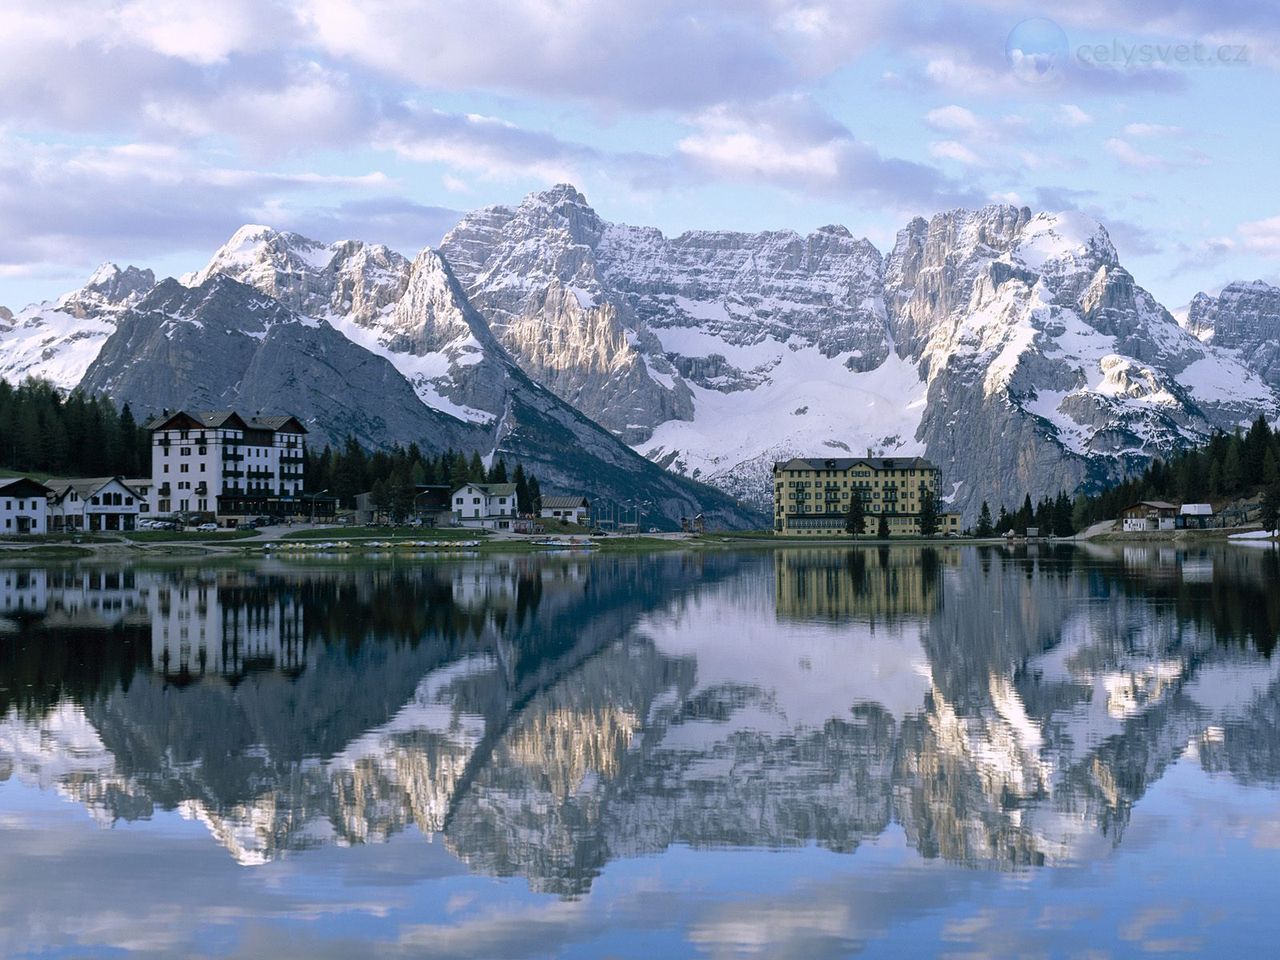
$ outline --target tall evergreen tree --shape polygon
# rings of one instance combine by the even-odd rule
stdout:
[[[994,535],[994,529],[991,512],[988,502],[984,500],[981,505],[977,525],[975,531],[975,535],[980,538],[988,538]]]
[[[853,535],[855,539],[865,532],[866,520],[865,506],[857,491],[853,491],[845,520],[845,531]]]
[[[921,536],[928,538],[936,535],[939,521],[935,496],[932,491],[927,489],[921,493],[918,522]]]
[[[514,483],[516,488],[517,510],[518,514],[527,515],[532,513],[529,488],[526,475],[522,464],[517,463],[514,469]]]
[[[880,515],[877,530],[877,539],[887,540],[891,537],[890,529],[887,517],[883,515]]]

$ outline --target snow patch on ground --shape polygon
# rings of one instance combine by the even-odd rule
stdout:
[[[769,379],[754,389],[723,393],[690,384],[695,406],[694,421],[671,420],[659,425],[650,439],[636,446],[637,451],[654,459],[676,452],[684,473],[712,479],[759,457],[762,450],[780,457],[834,448],[860,455],[869,447],[900,455],[922,455],[924,445],[914,440],[924,409],[927,388],[914,365],[892,354],[879,368],[863,373],[852,372],[844,365],[847,355],[826,358],[815,346],[796,348],[770,340],[738,350],[737,358],[750,357],[749,368],[772,365]],[[716,340],[716,352],[727,353],[735,348]],[[681,333],[683,345],[690,346],[692,333]],[[665,345],[669,330],[661,330]]]
[[[450,350],[419,355],[392,350],[380,341],[376,331],[359,325],[346,317],[331,315],[326,318],[332,327],[358,346],[389,361],[414,389],[419,398],[425,405],[463,421],[487,425],[494,421],[495,417],[487,412],[456,403],[441,393],[441,386],[448,386],[450,368],[454,365],[467,366],[481,361],[483,348],[472,336],[450,345]]]
[[[14,318],[11,329],[0,331],[0,378],[15,384],[30,376],[47,379],[60,388],[70,390],[79,384],[87,369],[97,357],[105,340],[116,330],[114,320],[100,317],[80,319],[46,305],[39,305],[28,308]]]

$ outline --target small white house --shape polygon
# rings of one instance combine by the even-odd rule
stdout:
[[[589,522],[590,514],[590,502],[583,496],[566,496],[550,495],[542,497],[540,516],[544,518],[552,518],[571,523],[585,525]]]
[[[1214,517],[1212,505],[1208,503],[1184,503],[1180,507],[1176,525],[1180,529],[1204,529],[1213,525]]]
[[[0,479],[0,536],[40,534],[48,532],[49,497],[51,492],[48,487],[29,478]]]
[[[481,529],[511,530],[517,517],[516,488],[513,483],[497,484],[468,483],[453,491],[451,498],[453,520],[456,525]]]
[[[71,532],[126,531],[135,529],[141,506],[141,495],[118,477],[51,480],[47,484],[53,492],[49,509],[49,520],[52,530]]]
[[[1121,511],[1122,529],[1126,532],[1146,532],[1175,529],[1178,507],[1170,503],[1159,501],[1141,501],[1130,506]]]

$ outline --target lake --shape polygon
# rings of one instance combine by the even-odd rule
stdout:
[[[4,957],[760,957],[1251,956],[1269,952],[1280,930],[1273,890],[1280,868],[1280,571],[1273,549],[912,547],[532,556],[174,565],[129,569],[89,564],[0,568],[0,949]]]

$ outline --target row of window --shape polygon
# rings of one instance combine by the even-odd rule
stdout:
[[[936,470],[918,469],[888,469],[878,471],[864,468],[852,470],[794,470],[778,471],[779,475],[795,478],[838,478],[847,476],[862,477],[880,476],[899,477],[924,477],[936,474]]]

